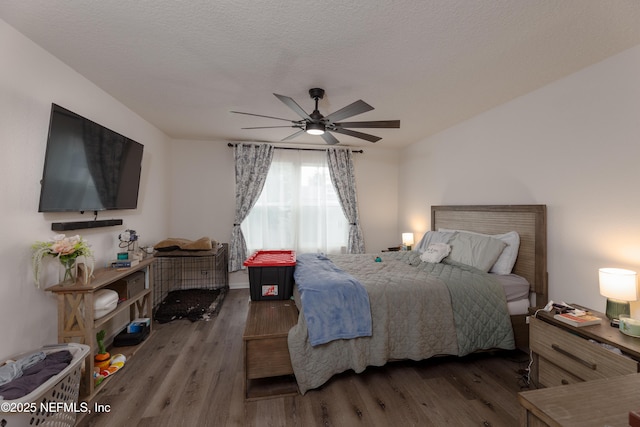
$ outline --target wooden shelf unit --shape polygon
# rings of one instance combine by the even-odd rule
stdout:
[[[155,259],[151,257],[140,261],[136,266],[125,269],[104,268],[96,270],[89,284],[83,284],[78,281],[74,284],[59,284],[46,289],[56,294],[58,302],[58,343],[75,342],[90,345],[91,350],[87,356],[81,382],[80,395],[88,399],[92,398],[97,390],[93,376],[94,366],[94,356],[97,350],[96,333],[111,319],[128,309],[130,320],[143,317],[152,318],[152,265]],[[143,290],[132,297],[119,303],[115,310],[98,319],[94,319],[94,293],[99,290],[138,271],[145,271],[145,285]],[[128,359],[141,345],[130,347],[118,347],[118,353],[124,354]]]

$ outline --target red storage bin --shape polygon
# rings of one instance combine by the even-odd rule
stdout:
[[[283,300],[288,299],[292,296],[293,282],[293,274],[296,263],[296,258],[295,251],[289,250],[263,250],[257,251],[244,262],[249,271],[250,290],[251,300],[255,301],[268,300]]]

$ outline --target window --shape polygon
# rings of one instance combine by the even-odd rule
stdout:
[[[348,236],[348,224],[332,183],[324,151],[282,150],[275,150],[271,166],[261,195],[241,227],[246,240],[249,253],[259,250],[292,249],[300,253],[310,252],[339,253],[347,246]]]

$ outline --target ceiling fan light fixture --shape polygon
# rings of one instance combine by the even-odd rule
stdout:
[[[323,135],[325,132],[325,125],[322,123],[308,123],[305,130],[307,134],[314,135]]]
[[[290,126],[270,126],[250,127],[242,129],[262,129],[284,127],[295,128],[296,132],[281,140],[287,141],[305,133],[316,136],[321,136],[327,144],[333,145],[340,142],[333,136],[334,132],[375,143],[383,138],[350,129],[352,128],[400,128],[400,120],[355,121],[345,122],[342,120],[373,110],[372,106],[361,100],[356,101],[332,113],[325,117],[319,112],[318,107],[319,100],[324,98],[324,90],[320,88],[313,88],[308,91],[310,96],[315,102],[315,109],[309,114],[296,103],[292,98],[274,93],[277,98],[299,116],[299,120],[290,120],[283,118],[257,114],[233,111],[235,113],[286,121],[290,122]]]

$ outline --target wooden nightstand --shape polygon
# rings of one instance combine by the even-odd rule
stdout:
[[[289,329],[297,323],[298,317],[298,310],[293,300],[274,300],[272,301],[251,301],[243,336],[245,379],[245,398],[252,399],[298,394],[298,390],[290,360],[287,339]]]
[[[530,347],[532,352],[533,362],[531,379],[536,386],[549,387],[638,373],[640,366],[640,339],[622,334],[617,328],[611,327],[605,314],[585,308],[603,319],[602,324],[577,328],[554,319],[552,313],[539,311],[536,317],[530,316]],[[602,344],[610,346],[608,350]]]
[[[628,427],[634,418],[632,413],[640,408],[639,392],[640,384],[640,374],[634,374],[557,387],[521,392],[517,396],[522,407],[520,421],[520,426],[527,427],[561,426],[570,427]]]

